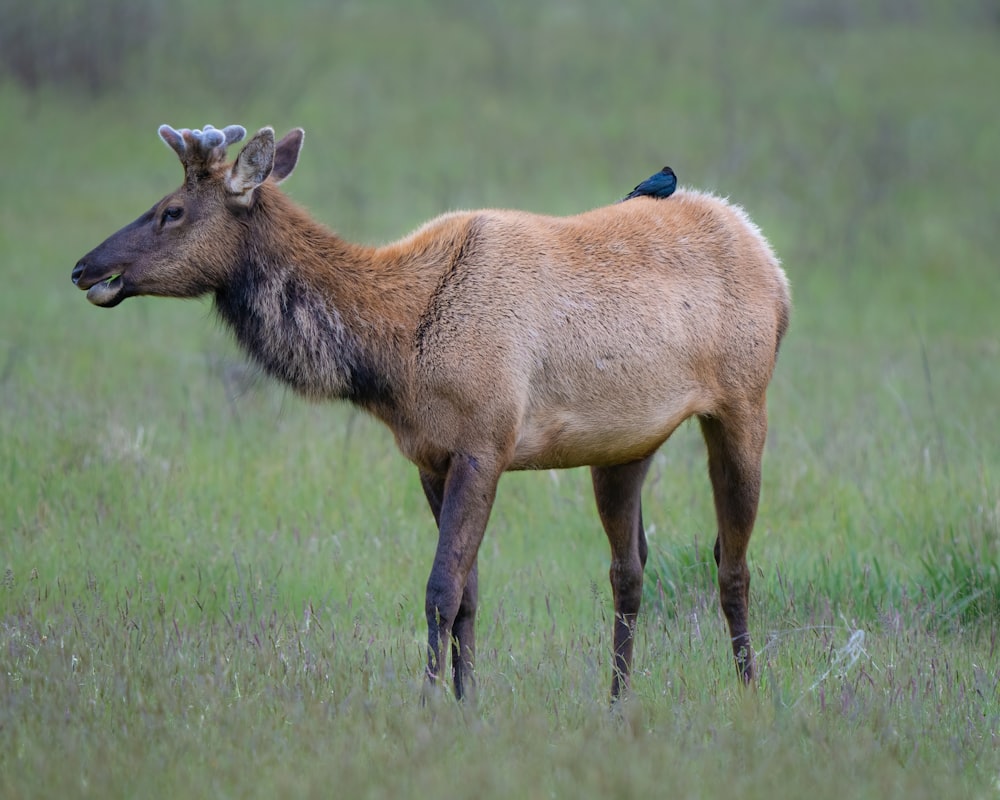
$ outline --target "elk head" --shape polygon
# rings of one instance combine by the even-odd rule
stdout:
[[[114,307],[129,296],[148,295],[191,298],[219,289],[242,254],[260,185],[269,179],[277,183],[288,177],[296,165],[304,134],[301,129],[295,129],[275,144],[273,128],[263,128],[246,143],[233,164],[226,164],[226,147],[245,138],[245,128],[233,124],[221,130],[208,126],[203,130],[176,130],[166,125],[159,127],[159,136],[179,157],[185,171],[184,183],[129,225],[118,231],[81,259],[72,271],[72,282],[87,293],[88,300],[97,306]]]

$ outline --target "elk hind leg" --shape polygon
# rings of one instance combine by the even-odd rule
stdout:
[[[746,555],[758,507],[761,479],[761,463],[767,428],[766,411],[762,400],[758,406],[716,416],[703,416],[699,418],[708,453],[708,461],[718,525],[718,532],[715,548],[721,605],[729,626],[736,665],[743,682],[749,683],[755,678],[755,665],[748,626],[748,615],[750,575]]]
[[[612,701],[629,691],[636,620],[641,602],[643,575],[647,554],[647,544],[642,522],[641,507],[641,487],[651,462],[651,456],[640,461],[609,467],[593,467],[591,471],[598,512],[611,546],[611,563],[609,575],[613,592],[615,616],[613,637],[614,645],[614,667],[611,690]]]

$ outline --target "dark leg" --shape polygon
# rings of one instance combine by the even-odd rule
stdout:
[[[474,627],[478,593],[477,555],[495,495],[498,477],[493,470],[484,469],[474,457],[457,456],[452,459],[446,479],[421,473],[421,482],[439,529],[439,538],[434,563],[428,580],[425,606],[428,624],[428,679],[434,684],[440,677],[444,655],[451,643],[452,655],[452,672],[456,696],[460,698],[474,690],[473,669],[475,654]]]
[[[651,456],[641,461],[613,467],[593,467],[591,471],[598,511],[611,546],[611,564],[609,575],[613,591],[615,612],[614,631],[614,669],[611,690],[612,701],[628,692],[636,621],[641,601],[643,574],[647,553],[647,544],[642,524],[641,505],[641,487],[651,462]]]
[[[452,630],[452,674],[456,695],[461,698],[474,690],[475,634],[475,619],[478,601],[478,559],[473,564],[465,583],[459,608]],[[420,476],[422,487],[435,519],[435,523],[439,527],[444,494],[445,478],[429,474],[421,471]]]
[[[718,525],[715,555],[718,568],[721,606],[728,622],[737,669],[746,684],[755,678],[755,665],[748,627],[748,609],[750,574],[745,558],[757,511],[760,490],[762,453],[767,429],[766,412],[762,402],[759,408],[723,417],[701,417],[700,422],[708,450],[709,471],[713,489]]]
[[[474,665],[475,661],[475,621],[478,599],[478,559],[473,564],[465,583],[459,608],[452,630],[452,674],[456,697],[461,698],[470,697],[474,699],[475,691]]]
[[[419,474],[422,488],[435,520],[435,526],[439,528],[440,522],[440,516],[444,493],[445,480],[445,476],[434,475],[421,470]]]

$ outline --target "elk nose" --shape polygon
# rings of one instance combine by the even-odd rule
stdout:
[[[71,274],[71,278],[74,285],[78,284],[79,280],[83,273],[85,265],[81,260],[74,268]]]

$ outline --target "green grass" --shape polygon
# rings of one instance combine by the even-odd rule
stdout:
[[[0,196],[0,797],[150,797],[397,796],[522,797],[632,796],[995,797],[1000,769],[1000,544],[1000,338],[995,175],[1000,124],[993,83],[1000,66],[995,15],[980,4],[766,2],[750,17],[725,5],[632,3],[352,5],[305,4],[279,13],[257,1],[223,10],[177,0],[181,14],[162,15],[121,69],[93,68],[104,87],[76,84],[59,71],[30,91],[0,71],[0,109],[9,143]],[[477,709],[442,698],[422,706],[423,592],[435,538],[418,482],[385,429],[347,406],[309,405],[253,374],[205,304],[135,299],[110,312],[92,308],[68,280],[75,260],[178,183],[181,171],[154,131],[160,124],[306,127],[306,150],[288,191],[349,238],[382,242],[449,208],[498,205],[564,214],[612,201],[667,162],[685,183],[721,192],[744,205],[776,246],[792,281],[795,309],[772,388],[764,492],[751,550],[751,625],[762,668],[757,689],[738,688],[715,587],[713,510],[698,425],[684,425],[656,458],[643,499],[651,546],[631,702],[609,714],[611,606],[607,554],[585,471],[506,475],[482,550]],[[53,43],[68,64],[81,21],[37,12],[27,42]],[[33,5],[7,0],[4,20]]]

